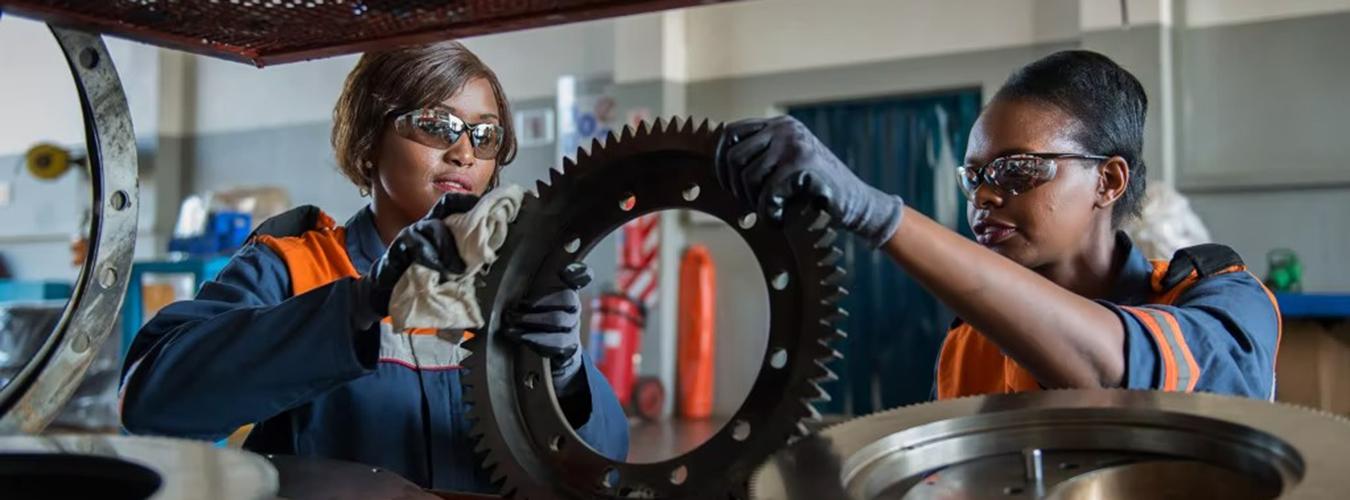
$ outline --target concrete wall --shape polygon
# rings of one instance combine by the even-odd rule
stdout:
[[[1313,16],[1339,12],[1350,11],[1350,0],[1291,0],[1274,2],[1266,0],[1171,0],[1182,2],[1186,25],[1192,27],[1205,27],[1248,23]]]
[[[740,76],[779,73],[802,69],[849,65],[1025,45],[1074,38],[1078,31],[1078,15],[1076,1],[1048,0],[915,0],[899,2],[891,0],[857,0],[826,2],[807,0],[759,0],[724,4],[687,11],[688,79],[696,81]]]
[[[1345,63],[1344,49],[1350,45],[1350,12],[1323,13],[1314,17],[1288,17],[1267,12],[1258,22],[1246,22],[1257,14],[1241,9],[1240,24],[1215,24],[1202,17],[1201,26],[1188,28],[1179,40],[1179,67],[1182,97],[1179,186],[1208,225],[1215,240],[1233,245],[1258,275],[1265,275],[1267,251],[1285,246],[1298,252],[1304,265],[1305,291],[1350,291],[1350,269],[1342,256],[1350,244],[1345,235],[1350,234],[1350,171],[1347,167],[1350,149],[1342,123],[1350,113],[1350,96],[1344,83],[1350,80],[1350,64]],[[1293,5],[1350,8],[1350,2],[1289,2]]]

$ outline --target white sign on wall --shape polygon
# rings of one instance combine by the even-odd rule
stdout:
[[[603,138],[612,131],[619,130],[623,124],[612,96],[608,95],[606,91],[611,81],[601,78],[583,80],[573,76],[559,77],[557,106],[558,114],[558,156],[572,157],[580,146],[588,148],[593,139]]]

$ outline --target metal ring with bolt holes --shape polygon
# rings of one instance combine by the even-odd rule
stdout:
[[[799,441],[773,456],[757,470],[751,483],[752,497],[759,500],[836,499],[1008,498],[1134,498],[1317,499],[1344,498],[1350,487],[1344,459],[1350,452],[1350,423],[1340,416],[1259,400],[1209,394],[1096,389],[1092,390],[1055,390],[962,398],[904,407],[843,422]]]
[[[793,204],[784,223],[755,220],[751,211],[718,184],[712,162],[721,129],[679,120],[657,121],[592,144],[538,186],[537,196],[527,196],[479,296],[488,323],[467,345],[473,353],[463,362],[473,430],[486,466],[504,494],[517,498],[723,498],[744,496],[745,481],[761,460],[804,432],[803,422],[819,417],[810,404],[826,397],[818,382],[834,379],[824,364],[840,356],[828,343],[843,335],[832,324],[845,314],[835,303],[843,295],[841,270],[834,265],[842,254],[831,245],[835,236],[822,212]],[[747,242],[763,274],[769,296],[768,339],[764,354],[745,360],[759,369],[748,396],[723,428],[698,447],[678,457],[655,463],[629,463],[603,456],[579,437],[562,413],[553,391],[548,361],[499,334],[502,313],[519,299],[559,286],[558,269],[583,257],[610,232],[641,215],[667,209],[696,209],[723,220]]]
[[[52,31],[66,58],[78,91],[85,128],[92,207],[88,252],[75,284],[73,293],[58,324],[33,357],[9,384],[0,389],[0,434],[37,433],[46,427],[74,392],[105,338],[115,329],[115,320],[125,294],[134,248],[138,207],[136,143],[126,99],[112,60],[100,36],[53,26]]]

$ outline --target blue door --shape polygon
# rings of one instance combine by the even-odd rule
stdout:
[[[955,169],[964,156],[968,134],[979,112],[981,100],[978,88],[928,94],[788,107],[788,113],[806,125],[865,181],[887,192],[900,195],[909,206],[969,236],[970,232],[965,216],[965,203],[957,187]],[[833,400],[817,406],[822,413],[863,414],[931,399],[937,355],[952,316],[936,299],[927,293],[883,253],[869,249],[854,238],[841,238],[850,294],[842,304],[851,314],[841,327],[849,336],[835,347],[846,356],[832,367],[840,378],[826,386]]]

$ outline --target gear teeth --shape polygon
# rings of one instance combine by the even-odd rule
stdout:
[[[670,118],[667,124],[666,132],[673,134],[678,133],[682,125],[682,118],[677,116]]]
[[[822,267],[834,266],[843,258],[843,251],[836,247],[830,246],[825,249],[824,255],[818,260],[817,264]]]
[[[792,433],[788,436],[786,441],[790,444],[801,438],[810,434],[810,428],[803,422],[798,422],[793,428]],[[809,419],[809,417],[801,417],[805,419]]]
[[[828,213],[822,211],[816,212],[808,207],[809,208],[804,209],[803,214],[809,217],[814,217],[814,218],[808,227],[812,231],[819,231],[828,227],[830,220]]]
[[[628,125],[624,125],[619,138],[620,143],[632,139],[634,135],[634,131],[632,127]]]
[[[556,185],[564,177],[564,172],[558,169],[550,168],[549,171],[549,185]]]
[[[831,325],[837,322],[845,320],[849,317],[847,311],[842,308],[836,306],[832,303],[826,301],[822,301],[825,311],[822,316],[821,325]]]
[[[563,173],[568,174],[572,173],[577,167],[576,162],[572,159],[568,157],[563,157],[562,168]]]
[[[695,131],[694,121],[692,117],[684,117],[680,131],[683,134],[691,134]]]
[[[838,237],[838,233],[832,229],[825,229],[819,239],[815,243],[815,248],[825,248],[830,247],[834,244]]]
[[[803,399],[810,402],[828,402],[832,400],[828,393],[822,388],[814,384],[807,384],[807,389],[805,392],[805,396]]]
[[[710,132],[709,126],[711,122],[705,118],[699,123],[694,132],[696,134],[702,135]]]
[[[825,339],[818,340],[818,344],[822,349],[823,354],[819,355],[814,358],[816,362],[822,364],[832,362],[843,358],[843,354],[829,346],[829,340]]]
[[[846,289],[840,286],[828,286],[826,291],[825,300],[834,303],[836,303],[849,295]]]
[[[846,273],[842,268],[834,267],[827,276],[822,279],[820,283],[822,285],[839,285],[843,283]]]
[[[822,371],[819,374],[811,379],[812,382],[818,384],[833,382],[839,380],[839,376],[819,361],[815,361],[815,365]]]
[[[603,143],[599,137],[597,137],[592,139],[590,147],[591,156],[599,156],[604,150],[605,143]]]
[[[847,339],[848,335],[844,330],[835,328],[830,334],[830,341],[839,340]]]
[[[504,484],[507,475],[503,467],[494,467],[490,474],[490,479],[493,483],[500,484]],[[506,493],[503,491],[504,495]]]
[[[639,123],[638,128],[635,133],[635,136],[640,137],[649,135],[651,133],[650,124],[645,120]]]
[[[821,420],[822,416],[815,406],[808,404],[803,405],[807,410],[807,414],[804,418],[808,419],[812,421],[817,421]]]

